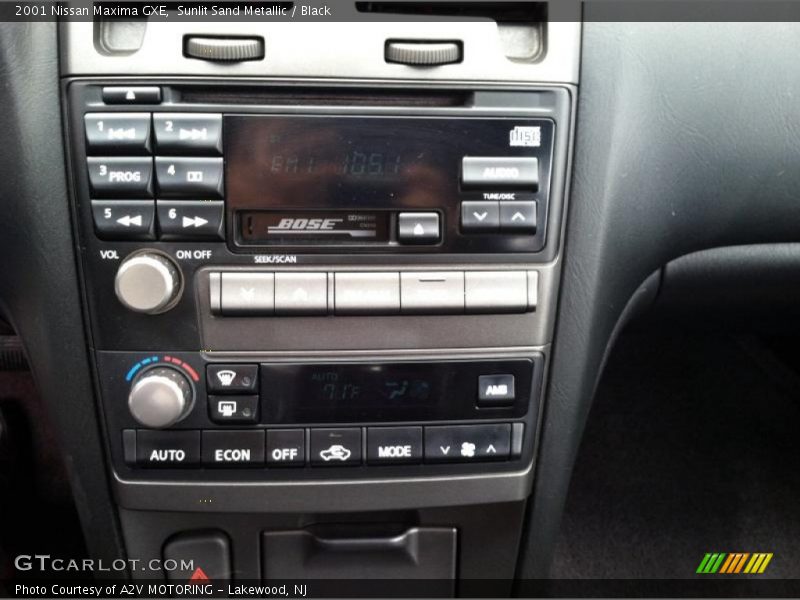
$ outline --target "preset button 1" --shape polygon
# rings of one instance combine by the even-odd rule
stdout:
[[[84,118],[86,139],[89,152],[93,153],[98,152],[116,154],[148,154],[150,149],[150,113],[87,113]]]

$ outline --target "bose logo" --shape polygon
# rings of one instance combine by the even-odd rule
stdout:
[[[280,220],[277,226],[271,227],[268,229],[281,230],[334,230],[336,225],[343,222],[343,219],[335,219],[329,218],[323,219],[285,218]]]

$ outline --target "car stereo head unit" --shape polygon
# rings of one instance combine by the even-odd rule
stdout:
[[[229,238],[235,247],[243,249],[284,247],[297,250],[354,249],[383,251],[409,249],[441,252],[536,251],[543,247],[554,127],[549,119],[424,117],[245,115],[230,114],[223,117],[225,145]]]

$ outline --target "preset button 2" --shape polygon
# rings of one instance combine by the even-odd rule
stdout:
[[[153,117],[157,149],[158,153],[203,154],[222,154],[222,114],[182,113],[155,113]]]

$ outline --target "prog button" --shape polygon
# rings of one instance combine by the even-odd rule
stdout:
[[[152,175],[153,166],[151,158],[143,157],[88,157],[87,161],[88,171],[92,191],[94,196],[151,198],[153,194]]]

